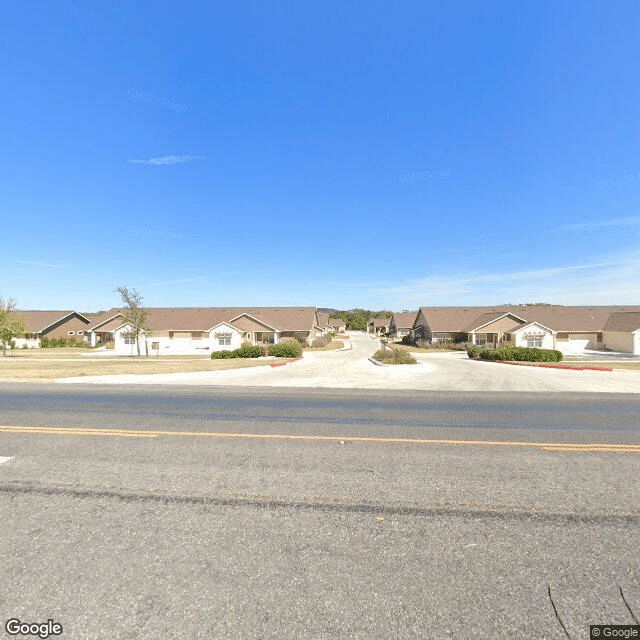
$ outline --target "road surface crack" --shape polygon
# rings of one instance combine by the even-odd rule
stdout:
[[[619,584],[619,591],[625,605],[636,624],[640,624],[637,617],[636,616],[632,610],[626,599],[622,590],[621,586]]]
[[[560,617],[554,601],[552,595],[550,585],[548,587],[548,593],[549,599],[553,608],[555,616],[562,628],[567,638],[572,639],[568,632],[563,622]]]

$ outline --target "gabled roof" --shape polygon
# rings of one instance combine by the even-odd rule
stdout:
[[[329,313],[319,313],[318,316],[318,321],[320,328],[324,328],[329,326]]]
[[[461,333],[465,332],[465,328],[477,318],[481,314],[492,310],[488,307],[422,307],[419,311],[424,317],[428,324],[432,332],[442,332]]]
[[[611,313],[627,311],[640,312],[640,306],[572,306],[537,304],[530,305],[509,305],[490,307],[422,307],[420,310],[433,332],[466,332],[467,327],[475,321],[480,315],[493,313],[498,314],[511,313],[529,322],[535,321],[558,332],[601,332]]]
[[[153,330],[160,331],[172,330],[183,331],[205,331],[221,322],[229,322],[233,319],[246,314],[264,324],[274,328],[278,331],[309,331],[316,322],[316,307],[176,307],[174,308],[148,308],[149,314],[148,324]],[[112,330],[118,327],[106,323],[126,313],[126,309],[120,308],[113,308],[95,319],[88,329],[90,331]]]
[[[510,333],[526,329],[535,325],[553,334],[557,333],[556,331],[539,323],[534,321],[535,322],[531,322],[524,324],[518,324],[509,330],[509,334]]]
[[[209,328],[209,331],[214,331],[219,328],[223,326],[233,330],[239,331],[239,329],[229,322],[224,321],[226,322],[221,322],[212,327]]]
[[[88,324],[90,323],[90,319],[75,311],[69,310],[16,310],[14,315],[23,317],[30,333],[41,333],[53,325],[60,323],[69,318],[75,316]]]
[[[603,328],[603,331],[618,332],[634,332],[640,329],[640,311],[628,311],[626,312],[615,312],[610,314]]]
[[[270,325],[257,317],[252,315],[248,313],[242,313],[237,316],[229,320],[232,323],[241,324],[238,322],[244,319],[248,319],[254,323],[271,331],[277,331],[276,327]],[[245,328],[249,328],[246,325]]]
[[[409,328],[409,329],[413,328],[417,314],[416,312],[400,312],[398,313],[394,313],[391,319],[396,328]]]
[[[372,318],[370,319],[368,324],[373,324],[375,328],[376,327],[385,327],[390,323],[391,319],[391,317],[386,317],[382,318]]]
[[[87,329],[88,332],[99,330],[103,327],[105,331],[110,330],[117,327],[106,328],[105,325],[109,322],[119,317],[122,317],[126,311],[125,309],[113,308],[105,312],[104,312],[93,318],[91,323]]]
[[[474,332],[504,317],[511,317],[516,320],[518,325],[527,322],[526,320],[510,312],[495,312],[484,313],[479,316],[464,329],[464,332]]]
[[[335,327],[340,327],[345,326],[346,328],[346,322],[340,318],[330,318],[328,322],[328,326]]]

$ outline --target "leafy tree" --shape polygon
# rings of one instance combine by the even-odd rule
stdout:
[[[12,338],[18,335],[24,334],[26,330],[26,323],[23,316],[15,314],[16,303],[15,299],[4,299],[0,296],[0,340],[2,343],[3,355],[7,355],[6,351],[11,342]]]
[[[115,289],[121,296],[123,303],[127,308],[124,318],[124,322],[130,326],[129,336],[134,339],[137,349],[137,355],[141,356],[140,345],[140,339],[141,335],[149,336],[151,332],[149,324],[149,310],[142,306],[143,297],[136,289],[129,289],[125,286],[120,286]]]

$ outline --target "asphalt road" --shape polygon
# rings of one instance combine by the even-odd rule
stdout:
[[[283,389],[144,387],[129,388],[0,384],[0,579],[0,615],[32,622],[51,618],[63,625],[63,638],[574,638],[588,638],[589,623],[632,624],[640,612],[640,398],[636,395],[440,393],[426,397],[420,392]]]

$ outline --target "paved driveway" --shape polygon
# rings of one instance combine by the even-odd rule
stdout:
[[[604,392],[640,393],[640,371],[616,371],[610,372],[563,370],[512,366],[496,363],[471,361],[464,352],[417,354],[419,365],[376,366],[367,359],[381,344],[364,333],[353,332],[351,336],[352,349],[343,351],[312,352],[306,353],[303,360],[275,368],[268,366],[228,371],[146,375],[131,375],[67,378],[63,382],[122,384],[179,384],[202,385],[350,388],[474,391]]]

